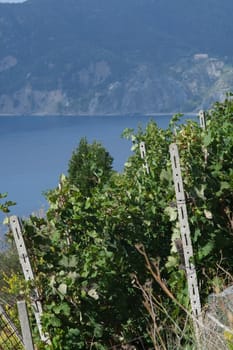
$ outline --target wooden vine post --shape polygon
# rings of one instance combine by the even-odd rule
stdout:
[[[178,148],[176,144],[172,143],[169,148],[173,174],[173,178],[175,189],[178,215],[180,226],[181,237],[182,241],[186,273],[188,285],[188,290],[192,312],[195,333],[198,343],[200,343],[200,334],[199,325],[202,324],[201,305],[197,279],[196,270],[193,261],[193,251],[190,233],[190,229],[188,219],[186,200],[183,185]]]

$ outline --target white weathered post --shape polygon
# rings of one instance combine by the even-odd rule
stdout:
[[[193,251],[190,233],[190,229],[188,219],[185,194],[184,191],[179,158],[178,148],[176,144],[172,143],[170,146],[170,154],[172,166],[173,175],[173,179],[175,187],[177,205],[181,236],[183,248],[185,265],[186,275],[187,275],[188,289],[192,312],[194,319],[194,327],[196,335],[198,342],[200,339],[200,335],[199,331],[198,324],[202,323],[201,307],[200,298],[197,279],[196,270],[193,261]],[[195,322],[196,319],[199,322]]]
[[[17,304],[18,311],[20,323],[25,350],[34,350],[34,346],[33,344],[31,331],[30,326],[27,309],[26,303],[23,299],[22,301],[18,301]]]
[[[146,158],[146,151],[145,142],[140,142],[140,145],[139,143],[141,157],[145,162],[146,163],[142,166],[146,169],[146,173],[149,174],[149,168]]]
[[[20,221],[17,216],[10,216],[10,225],[13,235],[18,253],[20,262],[24,275],[26,281],[34,280],[34,277],[29,258],[24,241],[22,233],[22,229]],[[42,307],[41,303],[39,299],[39,294],[37,288],[33,288],[33,294],[31,297],[31,301],[32,307],[35,317],[41,340],[45,342],[49,342],[48,335],[43,332],[41,322],[42,311]]]
[[[199,113],[199,122],[201,127],[205,132],[206,128],[206,120],[205,113],[202,109]],[[206,166],[208,158],[208,153],[207,148],[203,146],[202,148],[204,155],[204,163]]]
[[[200,112],[199,110],[199,121],[201,128],[205,130],[206,128],[206,124],[205,113],[202,109]]]

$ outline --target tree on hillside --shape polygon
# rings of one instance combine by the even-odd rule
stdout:
[[[110,155],[101,144],[95,141],[91,144],[88,143],[86,138],[82,138],[77,148],[73,153],[71,158],[69,162],[68,172],[68,176],[71,183],[77,186],[83,194],[89,196],[91,189],[100,184],[105,183],[108,179],[112,172],[112,165],[113,159]]]

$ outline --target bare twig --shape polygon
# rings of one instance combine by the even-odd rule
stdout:
[[[135,246],[139,253],[144,257],[148,271],[150,272],[154,279],[169,298],[174,301],[177,305],[191,317],[193,318],[193,317],[189,311],[181,304],[179,302],[168,288],[165,283],[162,279],[161,277],[159,268],[158,263],[150,261],[148,256],[143,245],[141,244],[140,244],[135,245]]]
[[[228,276],[231,280],[232,282],[233,280],[233,276],[219,264],[218,263],[216,264],[218,268]]]

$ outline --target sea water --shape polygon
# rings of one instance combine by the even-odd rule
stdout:
[[[48,190],[54,188],[58,185],[60,175],[67,172],[68,163],[72,153],[78,145],[81,138],[85,136],[90,143],[95,140],[101,142],[114,159],[113,165],[115,170],[122,171],[124,164],[131,153],[130,149],[131,147],[130,141],[126,140],[121,137],[122,133],[125,128],[134,128],[136,131],[140,124],[143,128],[152,119],[156,121],[159,127],[166,128],[171,118],[171,115],[162,115],[158,116],[57,116],[23,116],[11,117],[13,116],[0,117],[0,150],[1,158],[0,181],[0,193],[8,192],[8,199],[17,202],[17,205],[12,208],[12,214],[20,216],[28,216],[33,212],[37,212],[40,208],[47,207],[47,203],[43,193]]]

